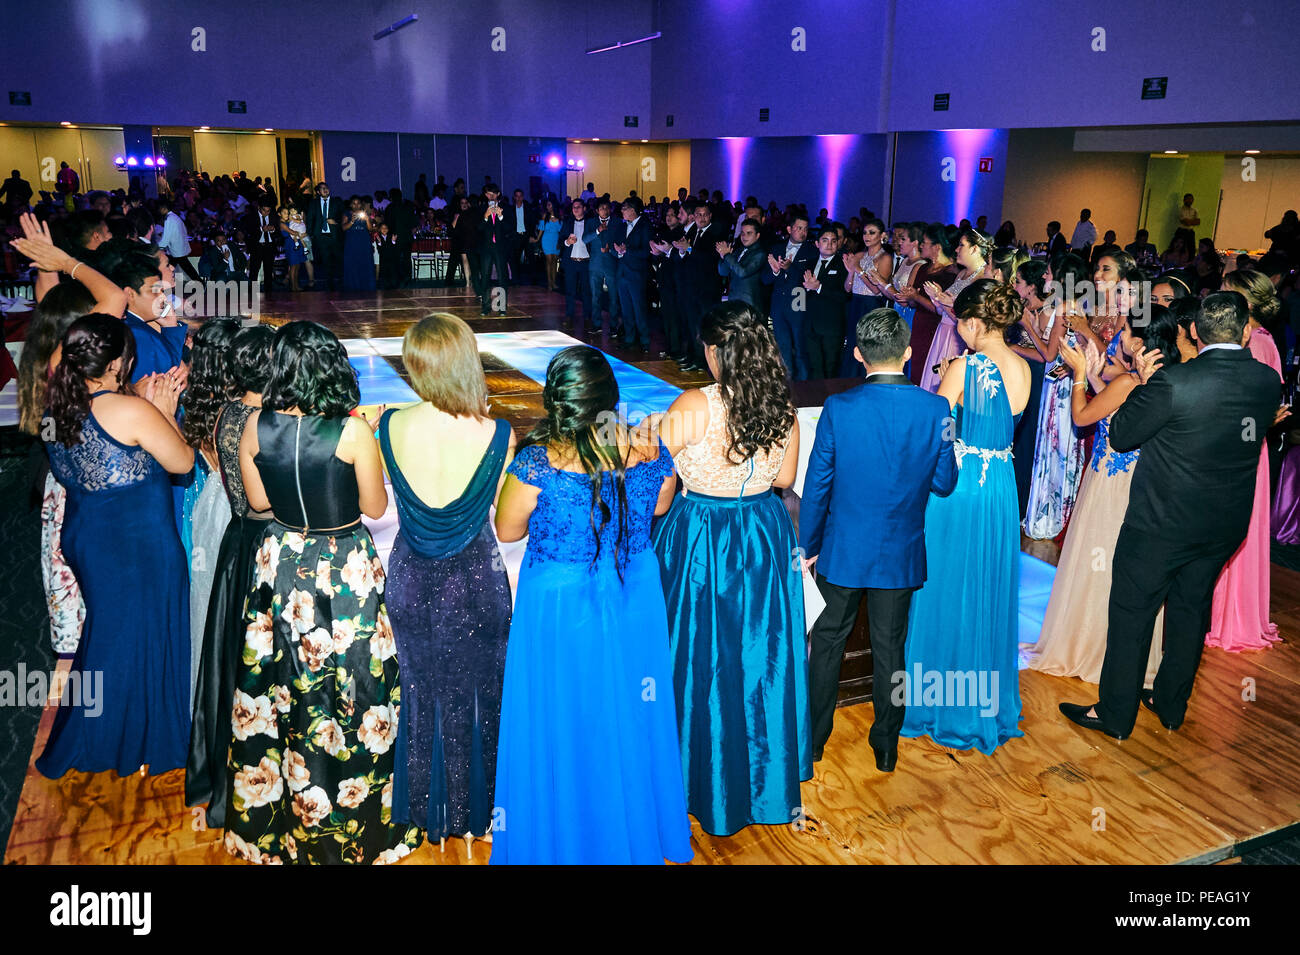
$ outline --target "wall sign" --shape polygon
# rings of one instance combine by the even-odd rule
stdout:
[[[949,103],[950,93],[943,93],[934,95],[933,111],[947,111],[949,108]]]
[[[1166,99],[1168,76],[1164,77],[1153,77],[1144,79],[1141,96],[1142,100]]]
[[[759,113],[759,122],[768,122],[770,119],[770,112],[769,108],[760,108]]]
[[[30,91],[9,91],[9,102],[11,106],[31,106],[32,100]]]
[[[240,101],[232,100],[228,102],[228,112],[234,114],[244,114],[247,112],[246,101]]]
[[[633,115],[624,115],[624,126],[632,128],[638,127],[639,123],[639,116]]]
[[[671,128],[674,124],[674,114],[668,114],[666,118],[666,126]]]

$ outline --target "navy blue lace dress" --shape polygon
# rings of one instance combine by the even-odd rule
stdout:
[[[650,542],[650,526],[658,491],[673,467],[668,451],[661,444],[659,457],[626,470],[627,548],[625,559],[615,558],[616,520],[604,526],[598,542],[590,524],[591,478],[551,467],[544,446],[532,445],[519,451],[508,472],[541,492],[530,520],[527,550],[519,578],[507,651],[498,749],[491,863],[655,863],[690,860],[692,853],[682,774],[665,605],[658,561]],[[613,480],[602,480],[602,499],[613,509]]]
[[[72,770],[95,772],[113,769],[125,776],[147,764],[152,775],[185,765],[190,723],[189,697],[190,651],[187,563],[173,516],[173,495],[169,475],[145,449],[119,443],[99,425],[92,411],[85,420],[80,441],[69,448],[58,442],[46,442],[52,473],[68,493],[61,539],[64,557],[80,585],[87,611],[82,635],[48,743],[35,768],[52,779]]]

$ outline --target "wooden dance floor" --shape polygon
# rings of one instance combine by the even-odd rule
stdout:
[[[869,703],[843,707],[814,778],[803,786],[806,822],[792,826],[754,826],[726,839],[706,835],[692,819],[695,863],[851,863],[1141,864],[1228,861],[1300,820],[1300,574],[1272,567],[1272,609],[1285,641],[1266,651],[1238,654],[1206,650],[1186,722],[1179,732],[1168,732],[1144,709],[1132,736],[1123,742],[1077,728],[1056,712],[1058,701],[1092,702],[1096,688],[1078,681],[1022,670],[1023,736],[1005,743],[992,755],[948,750],[926,739],[900,741],[898,768],[893,774],[878,773],[866,738],[873,714]],[[12,863],[243,864],[223,851],[220,832],[204,828],[201,812],[184,808],[182,770],[151,777],[72,773],[56,781],[45,780],[30,765],[4,859]],[[332,297],[320,293],[276,300],[263,316],[272,322],[304,317],[324,322],[345,339],[392,339],[429,311],[446,310],[462,316],[480,333],[555,330],[563,311],[563,298],[538,289],[513,290],[507,317],[479,318],[478,302],[457,288]],[[504,363],[487,369],[493,411],[524,430],[542,414],[538,381]],[[470,857],[461,841],[423,846],[400,864],[487,863],[491,846],[476,841]],[[705,379],[679,374],[674,363],[608,346],[610,354],[679,388]],[[799,405],[818,404],[834,386],[811,384],[795,395]],[[46,707],[32,758],[43,749],[55,711]],[[400,374],[400,358],[386,361]]]

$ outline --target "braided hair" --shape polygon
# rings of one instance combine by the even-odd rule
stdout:
[[[134,339],[122,319],[102,313],[90,313],[76,320],[64,334],[62,341],[62,356],[47,388],[47,407],[54,424],[56,440],[68,447],[80,443],[82,428],[90,410],[90,396],[85,380],[103,378],[113,361],[121,357],[122,363],[118,375],[120,381],[129,381],[135,362]]]

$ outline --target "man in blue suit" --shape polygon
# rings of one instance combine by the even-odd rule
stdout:
[[[788,241],[776,243],[767,258],[768,267],[761,271],[763,285],[772,286],[771,321],[774,335],[789,375],[795,380],[806,380],[808,376],[807,355],[805,343],[807,292],[803,285],[805,272],[814,267],[819,258],[818,250],[808,238],[808,220],[806,216],[796,216],[788,226]]]
[[[585,233],[584,240],[588,246],[591,264],[589,268],[592,308],[592,319],[589,325],[589,331],[599,332],[602,326],[602,314],[601,295],[608,289],[608,304],[612,334],[617,334],[620,328],[620,310],[617,280],[619,262],[613,246],[623,238],[623,226],[621,221],[611,218],[610,202],[602,201],[597,206],[597,217],[590,231]]]
[[[893,701],[895,675],[905,671],[904,649],[912,593],[926,581],[924,522],[929,494],[948,495],[956,486],[957,474],[953,443],[954,429],[948,401],[913,385],[902,369],[911,356],[910,333],[904,319],[891,309],[876,309],[858,320],[854,357],[866,367],[866,383],[826,400],[819,420],[805,478],[800,513],[800,540],[807,565],[816,565],[816,581],[827,606],[811,629],[810,698],[814,760],[819,759],[831,733],[843,652],[863,594],[866,598],[872,652],[874,721],[869,736],[878,769],[888,773],[894,768],[905,707]]]
[[[617,285],[620,309],[623,316],[624,332],[623,345],[630,347],[640,342],[640,349],[643,354],[649,352],[650,334],[648,321],[647,282],[649,272],[650,238],[650,222],[642,215],[643,207],[641,199],[633,194],[622,205],[624,224],[623,235],[614,247],[618,260]]]

